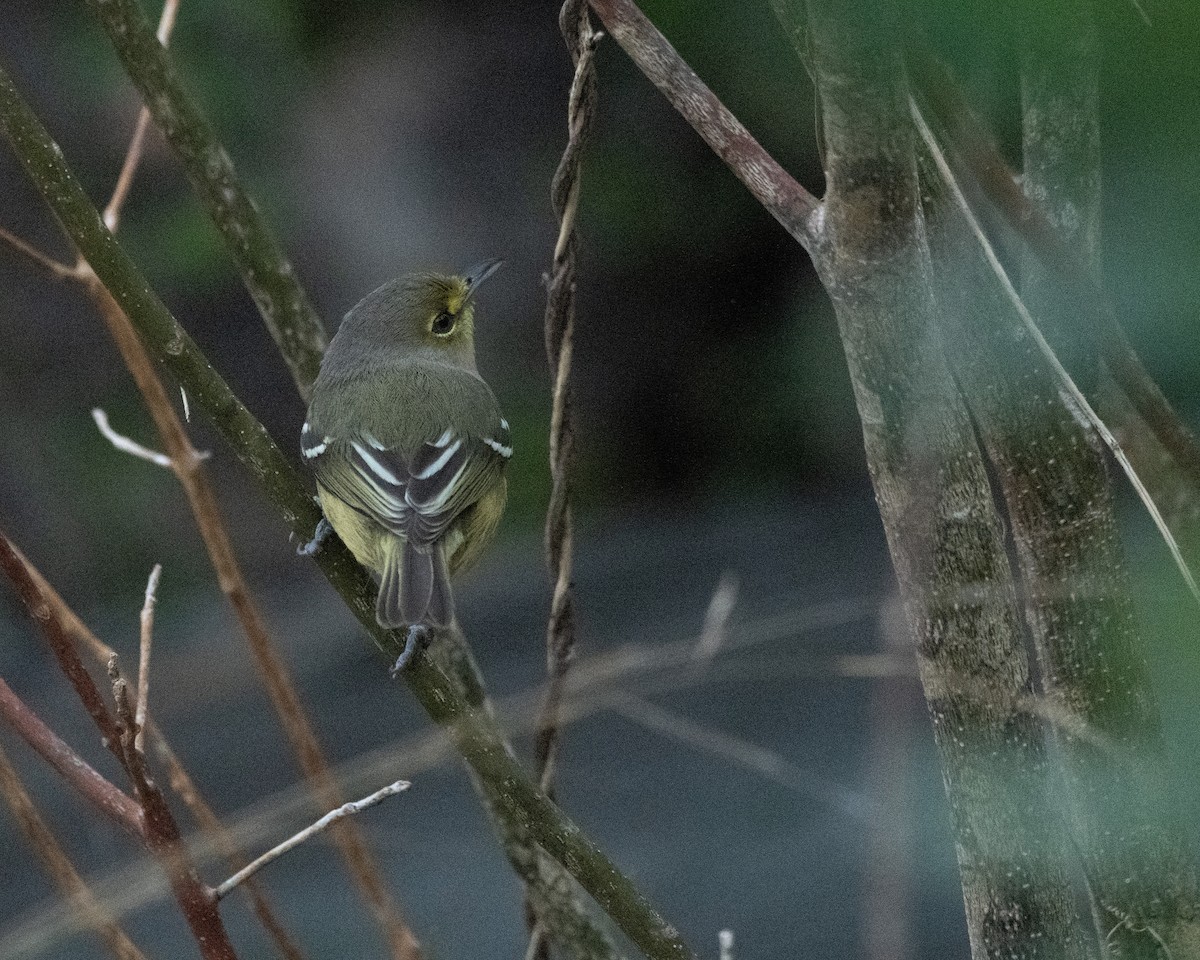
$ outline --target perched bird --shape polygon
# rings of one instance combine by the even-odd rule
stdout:
[[[405,276],[380,286],[351,309],[325,352],[301,436],[302,455],[315,471],[319,500],[326,519],[361,564],[373,571],[380,584],[375,615],[381,627],[408,627],[407,644],[395,669],[405,666],[428,628],[449,625],[455,617],[449,576],[473,563],[494,534],[506,500],[505,466],[512,454],[509,429],[493,393],[477,372],[474,347],[474,299],[477,289],[502,263],[491,259],[459,276],[424,273]],[[301,552],[314,553],[328,525]]]

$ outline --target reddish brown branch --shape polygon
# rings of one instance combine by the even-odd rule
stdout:
[[[781,167],[703,82],[632,0],[590,0],[590,4],[610,34],[646,76],[758,200],[806,250],[812,251],[820,237],[819,220],[816,215],[821,208],[820,202]]]
[[[143,812],[144,842],[149,851],[157,857],[167,875],[171,888],[204,960],[238,960],[222,922],[213,891],[201,883],[186,852],[178,826],[162,792],[149,776],[144,755],[137,745],[139,732],[125,681],[120,675],[117,656],[112,656],[107,668],[113,683],[113,694],[121,724],[120,744],[134,791]]]
[[[0,710],[19,733],[69,781],[110,816],[117,816],[161,861],[181,909],[195,937],[204,960],[237,960],[211,894],[203,887],[187,859],[174,818],[160,792],[148,777],[141,752],[133,749],[138,727],[122,681],[113,687],[122,724],[114,721],[58,618],[11,542],[0,532],[0,568],[7,575],[38,622],[81,699],[101,731],[107,747],[114,752],[131,779],[141,813],[129,812],[127,795],[102,778],[57,737],[4,684],[0,692]],[[110,671],[115,669],[115,656],[110,662]]]
[[[60,623],[54,616],[35,582],[29,575],[21,558],[5,534],[0,530],[0,566],[45,637],[60,666],[99,730],[105,745],[123,763],[123,759],[119,746],[119,730],[94,682],[84,666]]]
[[[37,714],[16,695],[4,680],[0,678],[0,718],[63,777],[70,786],[108,818],[139,839],[143,838],[142,815],[136,801],[96,771],[46,725]]]
[[[232,836],[205,801],[165,736],[152,719],[148,719],[147,726],[156,755],[166,770],[169,785],[192,813],[202,830],[206,832],[214,847],[226,860],[234,872],[250,861],[238,847]],[[38,587],[53,616],[76,645],[84,647],[99,664],[107,664],[115,654],[112,648],[98,638],[28,560],[14,547],[15,551]],[[250,897],[256,914],[286,960],[304,960],[303,955],[282,926],[257,879],[251,879],[242,885]]]
[[[117,960],[146,960],[143,954],[102,906],[74,867],[65,851],[39,813],[24,786],[17,771],[4,751],[0,748],[0,792],[21,829],[33,853],[42,863],[48,875],[77,913],[82,924],[94,930]]]

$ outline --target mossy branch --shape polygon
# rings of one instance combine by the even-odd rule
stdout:
[[[0,68],[0,124],[24,168],[80,252],[133,323],[149,351],[164,364],[204,412],[260,486],[295,535],[311,538],[321,514],[296,470],[151,289],[143,275],[105,227],[101,217],[66,164],[61,151],[21,97],[7,73]],[[576,879],[648,958],[678,960],[693,956],[679,936],[601,850],[532,783],[482,706],[482,694],[473,698],[464,692],[464,677],[447,670],[435,656],[418,657],[403,678],[434,721],[446,728],[460,753],[478,776],[493,786],[501,814],[519,824]],[[394,657],[403,646],[403,638],[380,628],[374,620],[374,583],[339,541],[331,540],[317,553],[317,564],[382,651]]]
[[[238,178],[232,162],[200,106],[188,94],[166,49],[160,44],[154,28],[136,0],[87,0],[87,4],[101,23],[157,125],[180,160],[189,181],[225,241],[244,282],[282,354],[303,396],[307,397],[328,340],[324,327],[284,252]]]

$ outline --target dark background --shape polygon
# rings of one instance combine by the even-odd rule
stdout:
[[[882,644],[891,582],[833,314],[805,256],[608,40],[600,48],[600,116],[585,168],[577,345],[579,594],[585,653],[694,636],[721,573],[741,579],[734,631],[766,630],[773,639],[722,659],[744,674],[655,693],[655,702],[698,723],[769,748],[803,772],[787,785],[602,711],[569,732],[562,800],[700,948],[714,955],[716,930],[732,925],[745,959],[801,952],[844,958],[863,952],[873,870],[899,870],[915,955],[967,956],[939,777],[913,680],[853,676],[836,654],[869,652]],[[555,235],[548,184],[564,142],[568,64],[550,3],[185,0],[172,44],[179,62],[329,325],[375,285],[411,268],[460,268],[492,255],[508,260],[480,301],[479,362],[515,429],[510,507],[497,544],[461,589],[464,622],[498,696],[526,691],[540,679],[547,591],[538,534],[549,488],[545,442],[549,403],[541,329],[541,284]],[[295,785],[297,779],[172,476],[114,451],[95,431],[89,410],[104,407],[117,429],[153,446],[153,429],[104,329],[81,295],[0,248],[0,522],[89,622],[132,661],[141,591],[151,564],[164,563],[153,707],[208,793],[231,818]],[[1193,4],[1144,4],[1098,3],[1103,42],[1104,279],[1119,315],[1151,371],[1187,418],[1200,420],[1196,319],[1200,292],[1200,19]],[[198,417],[195,442],[214,449],[212,469],[243,563],[306,694],[324,742],[362,794],[410,770],[401,759],[369,772],[355,757],[428,731],[403,690],[395,690],[332,593],[294,553],[281,523]],[[168,305],[284,447],[295,451],[304,409],[217,237],[162,142],[153,134],[120,235]],[[514,957],[522,952],[517,891],[457,766],[415,770],[413,792],[362,818],[430,957]],[[100,206],[113,185],[139,105],[105,38],[80,3],[0,0],[0,54]],[[808,189],[821,192],[811,85],[764,2],[647,0],[643,8],[743,122]],[[1183,796],[1196,796],[1196,620],[1144,516],[1129,507],[1130,556]],[[1019,156],[1018,47],[1002,5],[924,1],[905,14],[950,61],[1014,162]],[[269,868],[275,899],[314,957],[381,954],[331,848],[321,841]],[[10,595],[0,591],[0,672],[95,758],[86,724]],[[14,743],[11,749],[85,870],[104,879],[129,866],[129,849]],[[20,940],[55,894],[0,816],[0,956]],[[67,258],[53,223],[7,149],[0,149],[0,224]],[[132,932],[153,956],[190,951],[161,896],[131,916]],[[900,778],[882,769],[871,742],[883,700],[905,717]],[[861,611],[846,623],[808,631],[803,618],[833,601]],[[267,953],[239,905],[225,911],[248,957]],[[38,956],[97,956],[91,939],[49,939]],[[310,816],[305,808],[283,810],[254,849],[278,839]],[[896,834],[908,852],[892,865],[877,843]]]

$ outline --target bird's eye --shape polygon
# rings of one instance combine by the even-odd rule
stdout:
[[[455,323],[456,317],[447,311],[442,311],[435,316],[432,323],[431,329],[434,334],[442,336],[448,335],[453,329]]]

